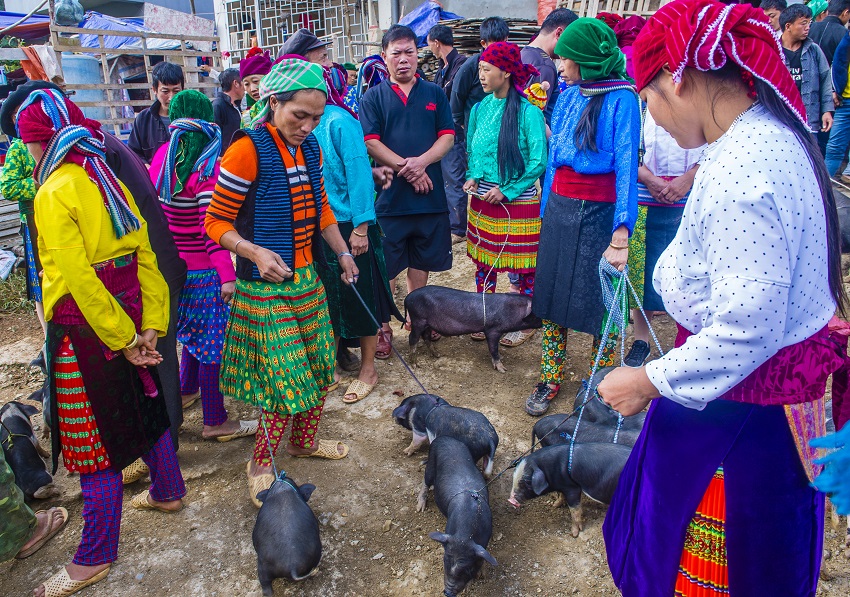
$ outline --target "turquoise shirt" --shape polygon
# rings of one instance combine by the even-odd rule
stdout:
[[[523,99],[519,111],[519,147],[525,166],[525,171],[521,176],[506,180],[501,177],[498,156],[498,144],[504,110],[507,100],[497,98],[490,93],[479,103],[474,106],[471,112],[467,132],[468,154],[468,165],[467,178],[497,184],[508,201],[514,200],[535,183],[545,171],[547,159],[546,125],[544,116],[542,111]]]
[[[324,159],[323,168],[324,181],[330,207],[338,222],[351,222],[355,228],[365,222],[372,224],[376,219],[374,206],[375,192],[370,161],[367,152],[360,123],[345,109],[328,104],[318,126],[313,132],[321,147]]]

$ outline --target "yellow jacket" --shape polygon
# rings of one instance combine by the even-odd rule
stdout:
[[[39,254],[43,267],[42,285],[45,319],[52,320],[54,306],[66,294],[71,294],[86,320],[106,347],[117,351],[131,343],[136,332],[134,323],[98,278],[92,265],[135,252],[138,260],[138,274],[142,297],[142,329],[155,329],[160,337],[165,335],[169,321],[169,289],[157,266],[147,233],[147,226],[127,188],[121,184],[131,209],[141,223],[141,228],[118,239],[98,188],[88,177],[84,169],[78,165],[67,163],[59,167],[38,191],[35,198],[35,218],[38,231]]]

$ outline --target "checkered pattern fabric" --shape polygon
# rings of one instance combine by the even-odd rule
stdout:
[[[150,469],[150,476],[152,483],[149,490],[151,499],[161,502],[173,501],[182,498],[186,493],[185,485],[174,448],[169,433],[164,433],[151,450],[143,459]]]
[[[92,566],[114,562],[117,558],[122,508],[123,486],[121,473],[110,467],[100,471],[80,474],[80,480],[84,504],[82,515],[84,522],[82,537],[73,561],[76,565]]]
[[[269,111],[269,98],[274,95],[291,91],[310,89],[318,89],[327,95],[328,91],[323,68],[319,65],[302,60],[291,58],[282,60],[273,66],[270,72],[263,77],[260,83],[260,98],[257,103],[261,106],[252,112],[251,128],[257,128],[268,121]]]

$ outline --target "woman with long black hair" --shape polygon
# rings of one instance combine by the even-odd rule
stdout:
[[[547,152],[545,119],[542,112],[526,99],[523,91],[530,78],[538,73],[535,67],[522,63],[519,46],[506,42],[498,42],[490,45],[483,51],[479,63],[479,78],[487,96],[471,110],[467,134],[468,144],[468,171],[464,190],[472,195],[469,210],[467,237],[467,252],[476,265],[476,285],[478,292],[495,292],[498,272],[508,272],[520,275],[520,292],[532,297],[540,226],[540,201],[535,183],[545,170]],[[533,332],[516,332],[511,338],[511,345],[522,344]],[[472,335],[476,339],[484,340],[481,333]]]
[[[783,61],[782,49],[762,11],[746,4],[728,6],[709,0],[676,0],[658,10],[635,42],[636,83],[653,117],[685,149],[707,144],[677,235],[658,260],[653,281],[670,315],[680,324],[676,348],[641,368],[620,368],[610,373],[597,388],[604,401],[624,415],[635,414],[651,403],[643,431],[622,474],[603,528],[609,564],[619,589],[628,596],[816,595],[823,540],[824,498],[809,483],[819,470],[807,440],[825,433],[824,395],[827,379],[846,359],[846,339],[838,343],[827,325],[844,303],[836,206],[823,159],[807,126],[802,99]]]
[[[626,62],[612,29],[598,19],[582,18],[572,23],[561,35],[554,51],[561,58],[559,73],[568,86],[560,96],[553,112],[548,164],[541,205],[542,219],[533,312],[544,320],[540,380],[526,402],[526,411],[535,417],[544,414],[559,390],[566,356],[567,328],[594,336],[594,357],[600,344],[605,312],[597,267],[603,256],[620,271],[628,260],[628,242],[637,217],[637,179],[640,136],[640,111],[637,96],[625,73]],[[614,335],[608,335],[602,366],[614,365]]]

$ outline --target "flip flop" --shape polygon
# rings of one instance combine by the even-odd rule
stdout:
[[[68,511],[63,507],[55,507],[47,510],[38,510],[36,514],[43,512],[47,513],[49,522],[46,533],[35,543],[25,550],[21,550],[15,557],[17,559],[24,559],[34,554],[48,541],[65,527],[69,519]],[[54,526],[54,520],[53,513],[54,509],[62,514],[62,521]]]
[[[246,471],[248,478],[249,496],[253,504],[258,508],[262,507],[262,502],[258,500],[256,496],[263,491],[269,489],[274,482],[275,478],[273,474],[265,474],[257,476],[250,476],[251,461],[249,461],[246,466]]]
[[[61,571],[57,573],[41,584],[45,587],[45,597],[67,597],[79,591],[104,579],[109,574],[110,566],[87,580],[77,581],[71,579],[67,572],[67,570],[64,566]]]
[[[240,429],[231,434],[216,437],[217,441],[222,442],[228,442],[234,439],[252,436],[254,436],[257,432],[259,424],[258,420],[254,420],[248,421],[240,420]]]
[[[178,510],[170,510],[149,502],[147,499],[150,493],[148,489],[135,496],[131,501],[131,505],[134,509],[141,510],[155,510],[171,514],[179,512],[183,509],[183,504]]]
[[[181,396],[182,404],[182,409],[185,410],[189,408],[195,404],[199,399],[201,395],[200,390],[199,390],[193,394],[189,395]]]
[[[141,458],[139,458],[122,470],[122,481],[123,485],[131,484],[143,478],[149,474],[150,470]]]
[[[530,332],[518,331],[511,332],[505,335],[500,341],[500,345],[507,347],[515,347],[524,343],[534,335],[534,329]]]
[[[314,457],[335,460],[343,459],[349,454],[349,447],[340,441],[317,439],[318,447],[316,451],[309,454],[296,455],[297,458],[309,458]],[[343,446],[344,450],[342,454],[339,453],[338,448],[339,444]]]
[[[374,384],[369,384],[358,379],[354,379],[351,383],[346,391],[342,401],[347,404],[353,404],[360,401],[365,398],[371,393],[375,386]],[[352,394],[356,395],[353,400],[346,397]]]

